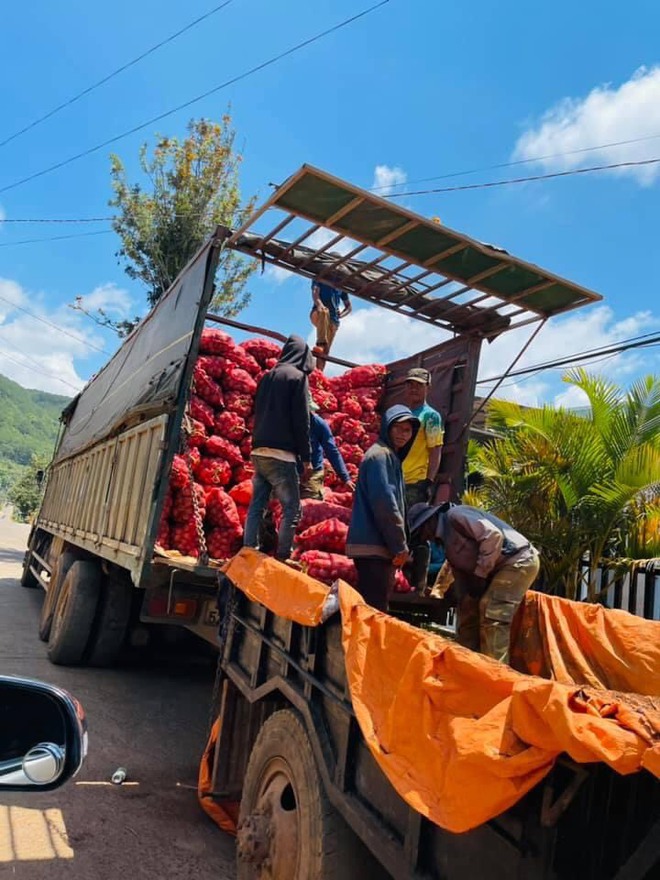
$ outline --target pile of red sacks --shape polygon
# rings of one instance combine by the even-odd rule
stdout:
[[[237,344],[224,330],[204,329],[200,344],[200,354],[195,367],[185,430],[187,451],[175,456],[157,540],[161,548],[194,557],[199,556],[199,539],[195,513],[196,503],[210,558],[227,559],[240,549],[247,511],[252,495],[252,469],[251,460],[254,399],[259,379],[276,364],[282,347],[265,339],[251,339]],[[351,476],[355,478],[364,453],[377,438],[380,424],[378,409],[384,389],[386,370],[382,365],[360,366],[332,379],[315,370],[310,377],[310,388],[321,415],[330,425]],[[294,554],[309,574],[328,584],[339,577],[355,585],[355,565],[344,554],[353,498],[326,462],[325,501],[304,500]],[[400,575],[398,588],[404,592],[411,588]]]

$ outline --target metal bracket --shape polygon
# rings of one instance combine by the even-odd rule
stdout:
[[[573,772],[574,776],[561,794],[553,801],[555,791],[551,782],[547,782],[544,788],[540,821],[542,827],[549,828],[554,827],[573,800],[578,791],[589,775],[586,770],[570,763],[564,765]]]

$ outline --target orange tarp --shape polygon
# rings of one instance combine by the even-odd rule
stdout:
[[[660,720],[654,700],[647,696],[631,698],[606,690],[593,690],[523,674],[443,638],[418,629],[370,608],[351,587],[340,581],[339,596],[347,674],[353,708],[369,749],[395,789],[412,807],[442,827],[455,832],[467,831],[509,808],[548,773],[558,755],[565,752],[578,762],[605,762],[622,775],[644,768],[660,777]],[[276,613],[310,626],[320,620],[327,587],[253,551],[243,551],[225,569],[235,585]],[[656,680],[660,670],[659,624],[654,624],[654,650],[645,644],[638,674],[644,678],[643,666]],[[617,621],[603,624],[616,651],[625,644]],[[581,631],[576,621],[589,619],[576,610],[574,617],[564,614],[570,633]],[[589,644],[581,639],[582,653],[588,656]],[[626,619],[623,630],[635,624]],[[643,629],[648,623],[635,618]],[[637,664],[628,656],[630,669]]]
[[[328,591],[326,586],[304,574],[250,548],[244,548],[222,568],[223,573],[252,600],[259,602],[278,615],[292,620],[303,625],[314,626],[320,622],[322,610]]]
[[[219,717],[213,725],[208,742],[200,763],[198,781],[198,799],[203,809],[216,824],[223,830],[235,836],[240,805],[235,802],[226,800],[221,803],[210,796],[212,789],[212,772],[216,746],[220,732],[221,720]]]
[[[587,685],[619,691],[656,696],[660,695],[660,623],[644,619],[623,611],[606,609],[599,605],[575,602],[529,590],[517,614],[512,635],[511,665],[516,669],[569,684]]]

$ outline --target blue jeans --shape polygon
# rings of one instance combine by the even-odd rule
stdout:
[[[301,516],[299,477],[296,464],[264,456],[253,456],[252,460],[255,470],[253,478],[253,494],[246,521],[244,535],[244,546],[257,547],[260,527],[264,512],[273,493],[282,506],[282,517],[278,534],[277,558],[284,561],[291,556],[294,534]]]

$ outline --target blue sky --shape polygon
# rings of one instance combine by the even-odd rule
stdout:
[[[219,118],[229,102],[245,157],[241,184],[246,194],[269,195],[268,183],[281,181],[306,161],[363,186],[395,180],[401,190],[486,181],[602,163],[660,157],[660,139],[499,170],[487,170],[491,165],[660,133],[660,8],[650,2],[636,2],[634,15],[613,17],[600,4],[434,3],[429,0],[393,0],[375,12],[273,66],[113,145],[134,174],[139,145],[156,131],[181,135],[190,116]],[[656,250],[660,186],[660,165],[508,187],[406,198],[407,206],[602,293],[605,303],[554,321],[535,342],[523,363],[533,363],[660,328]],[[109,147],[24,185],[1,191],[19,179],[107,139],[209,89],[370,5],[369,1],[234,0],[228,7],[78,102],[0,149],[0,207],[7,219],[105,216],[109,194]],[[0,371],[25,385],[69,394],[102,363],[117,341],[66,307],[80,294],[91,308],[97,305],[131,314],[145,306],[141,289],[127,278],[114,256],[118,244],[113,234],[11,246],[15,241],[101,230],[104,226],[3,225],[0,232]],[[3,13],[0,141],[215,6],[214,0],[192,0],[184,5],[168,0],[115,0],[111,7],[74,0],[36,0],[29,8],[13,3]],[[380,314],[376,338],[373,313],[360,305],[337,339],[336,352],[355,360],[387,359],[434,342],[426,327],[403,327],[400,317]],[[271,275],[252,282],[253,301],[242,317],[284,332],[308,333],[309,294],[306,282],[293,278],[282,283]],[[530,403],[542,400],[580,403],[576,394],[565,395],[558,373],[546,373],[506,387],[504,393]],[[658,371],[658,348],[604,362],[598,366],[624,385],[641,372]],[[509,335],[485,349],[481,377],[503,371],[524,340],[526,333]],[[416,186],[414,180],[480,168],[477,173]],[[35,321],[16,306],[30,309],[72,335]]]

